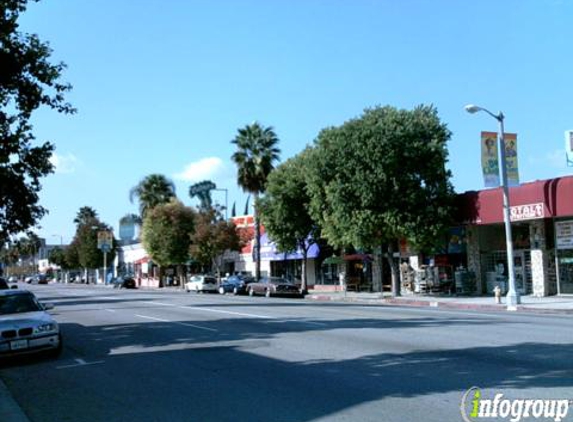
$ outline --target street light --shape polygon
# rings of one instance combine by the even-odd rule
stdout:
[[[513,253],[512,233],[510,215],[509,191],[507,181],[506,152],[505,148],[504,115],[501,111],[497,115],[482,107],[471,104],[465,106],[465,110],[469,113],[474,114],[482,110],[494,118],[499,122],[500,130],[499,147],[501,174],[501,181],[503,196],[503,207],[508,265],[508,277],[509,289],[506,298],[507,310],[517,310],[517,305],[521,303],[520,296],[515,287],[515,277]]]

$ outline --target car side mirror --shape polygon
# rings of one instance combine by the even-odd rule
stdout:
[[[46,310],[50,310],[54,308],[54,304],[52,303],[44,303],[46,304],[42,304],[42,305],[45,311]]]

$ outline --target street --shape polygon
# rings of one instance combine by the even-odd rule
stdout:
[[[0,376],[26,415],[32,422],[135,421],[422,421],[461,421],[460,404],[464,392],[474,386],[515,398],[548,399],[573,398],[573,351],[571,337],[573,323],[570,317],[479,312],[315,302],[307,300],[186,293],[173,290],[117,290],[94,286],[52,284],[45,286],[26,286],[42,300],[56,305],[52,312],[61,325],[64,337],[64,352],[58,360],[39,357],[11,360],[0,366]]]

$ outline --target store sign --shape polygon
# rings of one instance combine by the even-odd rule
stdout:
[[[519,221],[536,219],[540,219],[545,217],[545,208],[543,203],[534,203],[536,204],[531,204],[515,206],[510,206],[510,221]]]
[[[557,249],[573,249],[573,220],[564,221],[556,222],[555,225],[556,245]]]

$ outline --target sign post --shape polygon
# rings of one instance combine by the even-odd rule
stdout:
[[[98,232],[98,249],[102,250],[103,254],[103,274],[102,278],[103,284],[106,284],[107,278],[106,280],[107,264],[107,253],[111,251],[112,246],[113,242],[113,233],[109,230],[102,230]]]

